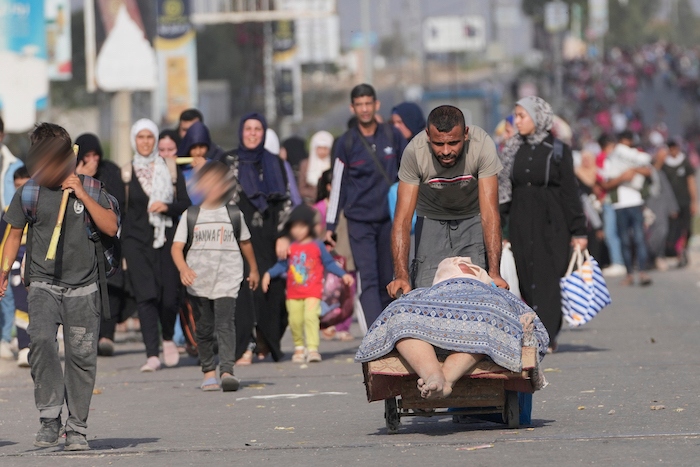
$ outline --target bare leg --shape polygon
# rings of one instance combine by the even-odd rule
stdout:
[[[478,362],[484,358],[484,354],[457,353],[453,353],[448,356],[443,365],[442,369],[445,379],[445,384],[443,389],[443,393],[445,396],[449,395],[452,391],[456,382],[465,374],[475,366]]]
[[[396,349],[406,360],[419,376],[418,384],[418,388],[421,392],[421,396],[425,398],[436,398],[443,397],[443,389],[445,382],[445,378],[443,372],[432,345],[426,342],[417,339],[407,338],[399,341],[396,345]]]

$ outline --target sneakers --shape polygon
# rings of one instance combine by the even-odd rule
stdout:
[[[320,353],[317,351],[311,350],[313,351],[309,351],[307,358],[308,363],[317,363],[322,361],[322,357]]]
[[[67,451],[85,451],[90,449],[90,448],[85,435],[78,433],[74,431],[66,431],[66,438],[64,450]]]
[[[24,348],[19,351],[17,359],[17,363],[18,367],[23,368],[29,368],[30,366],[29,359],[28,361],[29,355],[29,348]]]
[[[114,343],[111,339],[105,338],[100,338],[98,344],[98,356],[113,356],[114,352]]]
[[[143,365],[140,370],[142,372],[153,372],[157,371],[161,369],[161,363],[158,357],[149,357],[147,360],[146,364]]]
[[[0,357],[1,359],[10,360],[14,360],[14,354],[12,351],[11,345],[9,342],[5,341],[0,341]]]
[[[55,419],[41,419],[41,427],[37,434],[33,444],[37,447],[52,447],[58,445],[59,432],[61,428],[61,418],[59,417]]]
[[[295,349],[294,353],[292,357],[292,362],[295,363],[306,363],[306,349],[303,347],[295,347]]]
[[[620,277],[626,275],[627,271],[625,266],[620,264],[613,264],[601,270],[605,277]]]
[[[172,341],[163,341],[162,345],[163,347],[163,352],[164,362],[166,367],[174,367],[178,365],[180,357],[178,349],[176,344]]]

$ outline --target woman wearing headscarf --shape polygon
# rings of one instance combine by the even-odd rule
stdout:
[[[167,129],[160,132],[158,140],[158,147],[159,155],[163,158],[177,158],[178,147],[181,142],[180,134],[175,130]]]
[[[294,180],[298,178],[301,162],[307,158],[308,154],[306,151],[306,145],[305,140],[297,136],[292,136],[284,141],[280,150],[279,156],[281,158],[289,163],[293,170],[295,175]]]
[[[85,133],[76,138],[75,143],[78,147],[76,174],[94,177],[102,182],[106,190],[116,198],[121,209],[125,201],[125,192],[119,167],[115,164],[105,159],[99,139],[95,134]],[[120,270],[112,277],[108,279],[109,302],[112,315],[112,319],[108,320],[103,319],[100,328],[98,348],[98,354],[102,356],[112,356],[114,351],[114,336],[116,324],[124,321],[130,316],[126,316],[128,295],[124,273]]]
[[[262,270],[267,270],[277,263],[276,242],[283,234],[283,227],[292,205],[284,166],[281,159],[265,149],[267,124],[265,118],[256,112],[242,117],[239,129],[239,146],[233,158],[235,162],[233,168],[238,180],[238,186],[233,199],[241,210],[251,233],[251,239],[258,267]],[[285,280],[273,279],[266,295],[261,290],[251,291],[247,288],[242,288],[236,306],[237,364],[242,365],[251,364],[253,355],[251,336],[255,327],[258,358],[263,359],[269,352],[276,362],[282,358],[280,342],[287,325],[285,301]]]
[[[207,162],[207,157],[211,142],[210,134],[208,128],[202,123],[198,121],[189,127],[183,139],[179,145],[177,153],[179,157],[191,157],[192,161],[183,168],[182,172],[185,179],[188,194],[193,205],[199,205],[203,200],[203,195],[196,190],[195,175]]]
[[[392,113],[391,120],[393,124],[402,134],[406,140],[410,141],[415,136],[426,128],[426,121],[423,112],[419,106],[412,102],[404,102],[392,108]]]
[[[333,136],[328,131],[319,131],[312,136],[310,144],[309,157],[301,162],[299,173],[298,184],[302,198],[306,203],[313,204],[316,202],[317,192],[317,185],[323,173],[331,168],[331,150],[334,140]]]
[[[549,333],[551,350],[556,350],[556,339],[562,324],[561,300],[559,280],[567,270],[571,243],[585,250],[587,245],[586,232],[586,221],[579,196],[571,149],[568,145],[564,145],[561,154],[555,155],[555,141],[551,132],[553,117],[551,106],[541,98],[531,96],[519,100],[514,108],[515,123],[518,133],[508,140],[502,154],[504,160],[512,162],[512,169],[505,186],[499,188],[499,197],[511,198],[509,236],[517,268],[522,297],[538,315]]]
[[[127,200],[123,212],[122,237],[123,255],[126,260],[129,279],[135,296],[148,361],[141,368],[141,372],[151,372],[162,368],[159,356],[159,323],[162,329],[164,359],[166,366],[176,366],[179,360],[179,354],[173,338],[178,306],[179,275],[170,255],[171,246],[177,219],[191,204],[182,172],[175,166],[173,158],[166,160],[159,156],[157,147],[158,129],[155,123],[147,119],[140,119],[132,126],[131,133],[132,146],[135,152],[132,162],[122,169],[122,177],[125,184]]]

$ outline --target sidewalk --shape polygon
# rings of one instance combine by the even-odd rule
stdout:
[[[699,273],[696,269],[654,274],[651,288],[621,288],[614,282],[610,284],[614,303],[585,328],[563,331],[559,353],[546,357],[543,363],[550,385],[534,397],[533,426],[511,431],[494,424],[456,425],[445,419],[407,419],[397,435],[386,435],[382,403],[366,403],[360,365],[352,362],[355,343],[322,343],[323,363],[304,366],[285,362],[266,362],[235,370],[245,383],[238,393],[202,393],[198,388],[201,374],[196,366],[182,366],[148,375],[137,372],[144,358],[140,344],[127,344],[115,358],[99,358],[97,392],[93,399],[88,438],[93,450],[80,455],[63,453],[61,448],[38,450],[31,445],[38,423],[29,373],[7,362],[0,363],[0,464],[4,466],[49,465],[198,465],[216,463],[320,466],[361,464],[422,465],[438,461],[444,465],[596,465],[617,466],[656,464],[695,466],[700,448],[700,346]],[[284,348],[291,354],[291,341],[286,337]],[[477,446],[489,446],[473,452],[465,449]]]

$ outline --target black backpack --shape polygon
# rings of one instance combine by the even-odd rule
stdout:
[[[183,297],[180,309],[181,326],[187,342],[186,348],[189,355],[195,357],[198,355],[196,336],[196,326],[194,314],[183,288]],[[187,241],[185,245],[184,252],[185,258],[193,242],[193,233],[200,210],[200,206],[190,206],[185,213],[187,224]],[[234,204],[228,204],[226,205],[236,241],[240,242],[241,225],[240,208]]]
[[[200,206],[195,205],[188,208],[186,212],[187,228],[187,240],[184,249],[184,255],[186,256],[193,243],[193,234],[200,210]],[[234,204],[226,204],[227,211],[230,219],[236,241],[240,242],[241,227],[240,208]]]
[[[121,265],[121,246],[118,232],[116,236],[111,237],[101,233],[94,225],[87,210],[84,210],[84,218],[86,233],[89,239],[94,243],[97,257],[100,293],[101,293],[103,317],[107,320],[111,319],[111,311],[109,305],[107,289],[107,278],[111,277],[117,272]],[[24,283],[27,288],[30,284],[29,271],[31,263],[32,227],[36,219],[37,208],[40,188],[32,178],[22,187],[21,203],[28,225],[26,253],[24,277]],[[119,202],[114,197],[104,190],[103,184],[98,180],[92,177],[80,175],[83,186],[90,197],[99,202],[100,194],[104,193],[110,205],[110,209],[120,218]]]

